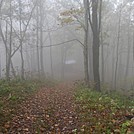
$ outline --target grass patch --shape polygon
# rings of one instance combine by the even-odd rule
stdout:
[[[125,134],[129,128],[130,126],[130,124],[126,119],[125,115],[132,112],[130,112],[134,105],[134,99],[129,100],[127,97],[114,93],[109,94],[97,92],[83,87],[80,87],[76,92],[75,96],[76,100],[77,107],[76,108],[76,112],[78,113],[80,122],[81,122],[81,127],[80,129],[81,133],[97,133],[95,134],[104,133],[109,134],[114,133],[118,133]]]

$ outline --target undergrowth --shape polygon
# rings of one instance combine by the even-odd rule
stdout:
[[[13,114],[15,114],[15,113],[17,106],[18,105],[22,103],[25,99],[27,99],[33,95],[37,90],[38,89],[44,86],[46,86],[46,87],[55,85],[55,82],[53,82],[49,80],[44,81],[40,80],[22,80],[24,81],[17,79],[9,81],[4,80],[0,80],[0,132],[2,127],[7,121],[9,121],[11,119]],[[6,125],[5,127],[7,127]]]
[[[97,92],[93,90],[87,89],[89,88],[79,87],[79,89],[77,90],[75,95],[77,107],[76,108],[76,112],[78,113],[81,124],[82,124],[80,129],[82,134],[84,133],[86,134],[90,133],[99,134],[103,133],[108,134],[114,133],[115,134],[126,134],[129,129],[134,126],[131,125],[132,122],[127,120],[125,116],[127,114],[132,114],[131,111],[134,107],[134,99],[131,99],[131,100],[126,97],[119,94],[112,92],[114,93],[109,94]]]

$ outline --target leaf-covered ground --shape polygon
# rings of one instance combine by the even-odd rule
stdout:
[[[118,134],[124,134],[128,132],[132,132],[132,122],[128,121],[125,116],[127,114],[131,114],[131,110],[133,107],[133,100],[131,104],[130,101],[126,102],[127,101],[121,103],[121,101],[118,97],[113,98],[103,94],[92,91],[88,89],[84,88],[77,89],[73,83],[64,83],[51,87],[45,87],[39,90],[33,95],[24,100],[22,100],[13,113],[11,111],[12,118],[8,121],[3,124],[0,129],[1,133],[6,134],[78,134]],[[127,108],[126,105],[131,105]]]
[[[44,134],[51,133],[49,134],[68,133],[66,134],[71,133],[78,127],[77,124],[77,116],[75,110],[74,91],[74,87],[69,84],[59,84],[61,85],[51,88],[43,88],[38,91],[35,95],[28,99],[23,101],[18,107],[15,114],[10,122],[5,123],[4,127],[3,129],[4,133],[17,134],[19,133],[24,134],[40,134],[40,133]]]
[[[18,105],[24,100],[30,96],[35,93],[36,89],[40,87],[38,86],[42,84],[38,81],[20,81],[15,80],[8,82],[5,80],[0,80],[0,132],[3,131],[3,127],[4,123],[11,119],[12,118],[12,114],[16,111],[17,104]]]

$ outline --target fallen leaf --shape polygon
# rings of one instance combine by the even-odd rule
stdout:
[[[27,128],[22,129],[25,131],[29,131],[29,129]]]

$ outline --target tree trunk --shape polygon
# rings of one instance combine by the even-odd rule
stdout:
[[[111,87],[113,90],[114,86],[114,75],[115,69],[114,71],[115,67],[115,56],[114,58],[115,54],[115,47],[113,47],[112,54],[112,78]]]
[[[20,36],[20,40],[19,38],[20,44],[20,49],[21,63],[21,79],[24,80],[24,63],[23,50],[23,45],[22,47],[23,43],[22,38],[23,38],[22,35],[22,5],[21,0],[19,0],[19,24]]]
[[[67,53],[67,52],[63,46],[61,49],[61,80],[64,80],[65,78],[65,64]]]
[[[118,26],[118,30],[117,41],[116,56],[116,60],[115,71],[114,86],[114,90],[116,90],[117,86],[116,88],[117,84],[117,74],[118,68],[119,54],[118,56],[119,50],[120,39],[121,27],[121,10],[123,9],[120,9],[119,14]]]
[[[51,47],[52,43],[51,35],[50,31],[48,30],[48,34],[50,45],[50,60],[51,74],[52,79],[54,77],[53,68],[53,60],[52,49],[52,45]],[[47,18],[46,20],[47,26],[49,30],[49,27],[49,26]]]
[[[94,89],[98,91],[102,90],[100,88],[100,81],[99,66],[99,45],[100,47],[99,33],[98,18],[98,13],[97,15],[98,7],[98,0],[92,0],[92,22],[93,38],[93,66],[94,82],[95,82],[94,85],[95,83]]]
[[[25,79],[24,76],[24,64],[23,51],[22,41],[20,41],[20,45],[21,45],[20,49],[21,61],[21,79],[24,80]]]
[[[102,30],[101,33],[101,42],[100,40],[101,44],[101,81],[104,85],[104,47],[103,43]]]
[[[43,45],[43,19],[44,21],[43,17],[44,19],[43,9],[43,5],[41,4],[43,4],[41,0],[40,1],[40,62],[41,66],[40,64],[41,68],[41,74],[44,78],[45,77],[44,68],[44,59],[43,56],[44,58]]]
[[[131,13],[131,9],[129,13],[128,27],[128,43],[127,47],[128,45],[127,50],[127,61],[126,65],[125,78],[125,83],[127,81],[128,73],[129,69],[130,57],[131,46],[130,41],[130,25],[131,17],[130,19],[131,15],[130,17]],[[128,85],[127,84],[127,83],[124,84]]]
[[[134,29],[133,31],[133,62],[134,60]]]
[[[14,77],[15,79],[16,77],[16,72],[14,68],[12,60],[11,61],[11,65],[12,73]]]
[[[97,36],[96,38],[94,34],[93,41],[93,66],[94,80],[95,84],[94,82],[95,86],[95,88],[94,86],[95,90],[100,91],[100,81],[99,66],[99,48],[98,43],[99,45],[99,40]]]
[[[13,7],[11,6],[11,0],[10,0],[10,37],[9,37],[9,49],[7,48],[7,46],[6,47],[7,48],[7,55],[9,55],[7,56],[7,67],[6,68],[7,70],[6,71],[7,74],[6,74],[7,80],[10,80],[10,67],[11,67],[11,52],[12,52],[12,33],[13,33],[13,28],[12,28],[12,18],[11,18],[11,15],[12,15],[12,9],[11,8]],[[7,45],[7,44],[6,45]]]
[[[2,30],[1,23],[0,26],[0,31],[4,45],[5,45],[6,59],[6,79],[9,80],[10,80],[10,72],[11,58],[11,50],[12,46],[11,48],[12,42],[12,22],[10,18],[11,25],[10,26],[10,32],[9,45],[7,44],[8,36],[8,25],[6,20],[6,27],[5,38]]]
[[[84,32],[85,30],[85,34],[84,37],[85,35],[84,40],[84,51],[83,49],[84,57],[84,63],[85,77],[85,82],[88,87],[89,87],[89,72],[88,68],[89,70],[88,63],[88,34],[89,30],[88,17],[88,1],[86,1],[88,0],[84,1],[85,11],[85,27]]]
[[[11,59],[9,55],[8,56],[7,64],[6,71],[6,77],[9,82],[10,79],[10,71],[11,63]]]
[[[37,60],[38,72],[39,78],[40,76],[40,63],[39,50],[39,14],[38,5],[36,10],[37,12],[36,16],[37,15],[36,25],[37,25],[36,34],[36,38],[37,52]]]
[[[1,70],[1,53],[0,56],[0,79],[2,77],[1,72],[2,68]]]

